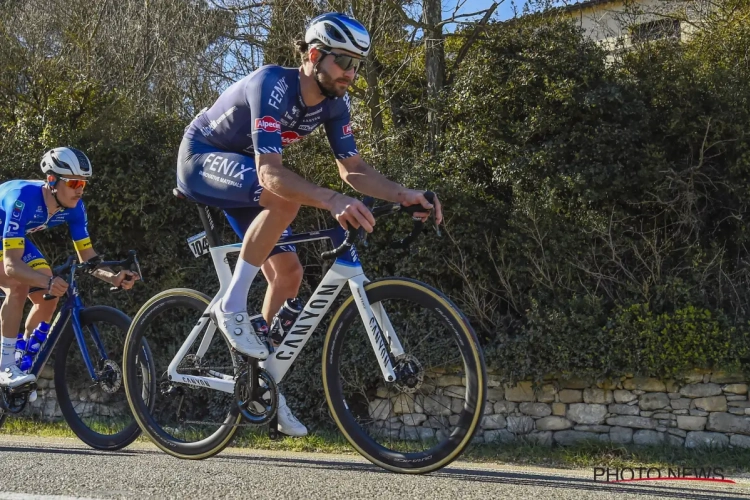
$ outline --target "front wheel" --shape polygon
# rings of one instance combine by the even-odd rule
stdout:
[[[124,388],[121,366],[124,348],[124,339],[130,325],[130,318],[120,310],[106,306],[95,306],[81,310],[79,317],[82,337],[78,340],[71,320],[63,333],[56,348],[54,376],[55,389],[61,413],[72,430],[83,442],[96,449],[112,451],[122,449],[137,439],[141,431],[129,410]],[[137,357],[137,376],[139,390],[145,395],[155,392],[155,374],[149,346],[145,342],[140,345]],[[92,380],[82,353],[84,348],[96,374],[96,380]]]
[[[480,424],[486,399],[486,368],[478,340],[468,321],[457,307],[439,291],[421,282],[400,278],[389,278],[366,284],[365,290],[381,330],[387,334],[394,331],[405,353],[393,358],[396,382],[385,383],[366,330],[352,296],[345,300],[330,323],[323,349],[323,378],[327,401],[333,418],[349,443],[371,462],[389,470],[402,473],[426,473],[442,468],[457,458],[471,441]]]

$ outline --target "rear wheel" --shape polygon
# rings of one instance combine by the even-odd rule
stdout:
[[[195,328],[200,328],[200,333],[176,370],[182,375],[234,379],[239,372],[237,359],[224,338],[205,313],[211,299],[204,294],[190,289],[171,289],[157,294],[141,307],[127,335],[124,362],[125,385],[129,404],[141,428],[159,448],[173,456],[188,459],[203,459],[215,455],[228,446],[237,430],[241,416],[233,394],[171,380],[168,375],[168,367],[190,332]],[[157,387],[153,406],[149,406],[139,390],[136,376],[137,348],[146,338],[153,349],[157,378]],[[198,349],[210,327],[214,332],[205,354],[198,358]]]
[[[366,284],[365,290],[382,332],[395,331],[405,353],[394,360],[395,382],[385,383],[374,351],[352,295],[345,301],[332,319],[323,347],[323,379],[329,408],[337,425],[351,445],[370,461],[389,470],[404,473],[427,473],[445,466],[457,458],[471,441],[481,422],[486,396],[486,371],[483,356],[477,338],[468,321],[454,304],[439,291],[417,281],[399,278],[389,278]],[[453,375],[454,385],[444,388],[446,375]]]

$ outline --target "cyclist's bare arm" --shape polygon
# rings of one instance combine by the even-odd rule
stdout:
[[[371,213],[360,201],[329,189],[318,186],[306,180],[297,174],[283,166],[280,154],[258,154],[255,161],[258,166],[258,181],[263,188],[284,199],[307,206],[311,206],[328,210],[333,214],[342,227],[347,228],[347,223],[352,224],[355,228],[364,227],[366,231],[371,232],[375,222]]]
[[[311,206],[323,209],[330,209],[329,201],[338,193],[332,190],[315,185],[284,166],[282,162],[282,155],[272,153],[256,155],[256,163],[258,167],[258,181],[263,188],[284,199],[307,206]]]
[[[115,275],[115,274],[110,268],[106,267],[96,269],[92,274],[96,277],[104,281],[110,282]],[[86,262],[91,259],[97,256],[97,252],[92,248],[94,247],[91,247],[76,251],[80,262]]]
[[[376,198],[407,205],[419,204],[428,209],[432,208],[431,204],[425,199],[422,191],[410,189],[388,179],[383,175],[364,161],[358,154],[345,159],[337,159],[341,178],[359,192]],[[439,224],[442,220],[442,207],[436,195],[435,197],[436,220]],[[426,219],[429,213],[427,211],[414,213],[415,216]]]
[[[99,267],[92,274],[103,281],[118,286],[121,284],[122,280],[125,276],[135,276],[137,280],[137,275],[129,271],[122,271],[119,273],[115,273],[110,267]],[[97,256],[97,252],[91,247],[77,251],[80,262],[85,262]]]
[[[407,190],[404,186],[390,180],[364,161],[360,155],[355,155],[348,158],[336,160],[341,178],[354,189],[359,192],[372,197],[396,203],[400,203],[404,201],[404,195]]]

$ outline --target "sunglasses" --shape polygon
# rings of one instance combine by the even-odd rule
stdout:
[[[59,180],[64,182],[66,186],[72,189],[85,188],[89,180],[79,179],[74,179],[59,177]]]
[[[334,61],[343,71],[347,71],[353,68],[357,73],[364,64],[364,60],[348,55],[335,53],[321,49],[317,49],[321,52],[325,54],[334,56]]]

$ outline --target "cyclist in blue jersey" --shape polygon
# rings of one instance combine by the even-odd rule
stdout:
[[[304,41],[296,42],[303,61],[299,68],[265,65],[230,86],[209,108],[202,110],[186,129],[178,154],[177,183],[180,190],[195,201],[223,209],[231,225],[244,242],[227,294],[211,309],[211,315],[220,330],[237,351],[262,360],[270,353],[253,328],[247,306],[249,289],[259,270],[263,270],[269,284],[261,313],[268,324],[286,299],[296,297],[301,283],[303,271],[293,245],[274,247],[280,236],[291,233],[290,225],[302,205],[325,209],[331,212],[342,227],[353,226],[371,232],[375,221],[366,206],[356,199],[309,182],[283,165],[282,154],[284,148],[304,138],[319,126],[323,126],[336,161],[341,178],[357,191],[376,198],[409,205],[419,204],[426,209],[416,215],[425,219],[434,208],[437,222],[442,220],[442,209],[436,197],[433,207],[419,190],[408,189],[387,179],[364,161],[358,153],[350,122],[350,101],[347,92],[370,49],[370,35],[361,23],[343,14],[329,13],[313,18],[305,32]],[[281,394],[278,415],[279,432],[302,437],[308,431],[291,413]]]
[[[14,354],[18,331],[22,318],[24,304],[28,296],[33,304],[25,325],[26,339],[41,321],[50,322],[57,305],[58,299],[45,301],[42,296],[47,292],[57,297],[63,296],[69,285],[60,277],[53,278],[51,268],[41,253],[27,237],[31,233],[67,223],[79,259],[84,262],[98,255],[92,247],[87,225],[87,217],[82,198],[84,188],[92,174],[90,161],[83,152],[73,148],[61,147],[48,151],[41,160],[41,167],[46,176],[46,181],[26,180],[13,180],[0,184],[0,221],[3,243],[0,253],[0,288],[7,295],[0,309],[0,331],[2,338],[2,348],[0,352],[0,386],[14,387],[35,381],[35,375],[23,373],[16,365]],[[130,289],[138,276],[130,271],[122,271],[116,274],[107,268],[93,274],[115,286]],[[33,286],[43,290],[28,293]]]

